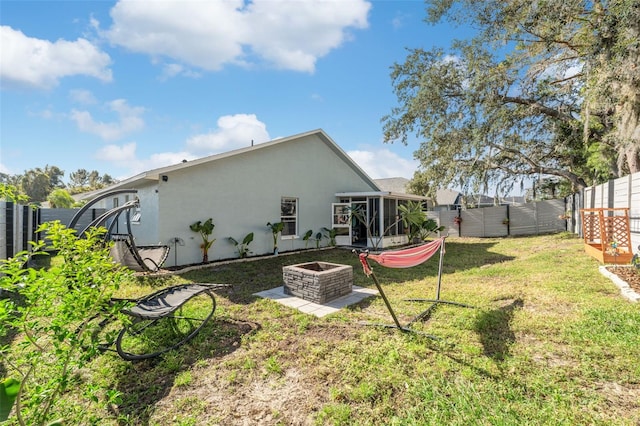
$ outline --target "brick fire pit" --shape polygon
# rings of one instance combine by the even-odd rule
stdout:
[[[312,262],[308,263],[298,264],[283,267],[284,293],[298,297],[311,302],[322,304],[351,293],[353,281],[353,270],[352,266],[322,262]]]

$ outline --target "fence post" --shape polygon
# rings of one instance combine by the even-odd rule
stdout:
[[[5,217],[6,221],[5,236],[6,251],[5,254],[7,259],[8,259],[14,256],[14,230],[15,226],[14,209],[14,203],[8,200],[5,204]]]

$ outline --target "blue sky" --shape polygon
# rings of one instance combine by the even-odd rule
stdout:
[[[19,174],[36,167],[58,166],[68,174],[81,168],[123,179],[147,170],[242,147],[321,128],[373,178],[411,177],[418,166],[412,155],[419,145],[384,144],[381,120],[397,103],[389,73],[394,62],[404,62],[408,48],[448,46],[453,38],[466,36],[459,28],[426,25],[423,1],[366,1],[362,0],[294,1],[266,0],[194,1],[0,1],[0,173]]]

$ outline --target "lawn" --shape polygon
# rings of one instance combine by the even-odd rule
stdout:
[[[120,401],[102,412],[72,392],[59,403],[60,411],[82,423],[125,425],[453,425],[575,425],[580,424],[637,425],[640,421],[640,306],[621,297],[618,288],[598,272],[598,263],[584,253],[581,240],[569,234],[499,239],[449,238],[446,245],[441,298],[470,304],[474,308],[440,305],[429,320],[414,327],[437,338],[362,324],[392,322],[381,297],[372,297],[321,319],[252,295],[282,285],[282,266],[317,260],[354,265],[354,285],[375,287],[363,273],[356,256],[346,249],[327,249],[217,265],[174,275],[140,277],[121,290],[121,296],[143,295],[157,288],[184,282],[233,283],[233,292],[218,292],[216,318],[190,343],[157,359],[131,363],[108,351],[93,361],[91,370],[82,373],[83,386],[103,392],[113,388],[121,393]],[[407,269],[387,269],[372,263],[376,274],[403,324],[426,307],[423,303],[404,301],[409,298],[434,297],[437,279],[437,256],[420,266]]]

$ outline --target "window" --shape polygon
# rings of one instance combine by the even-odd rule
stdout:
[[[292,237],[297,235],[297,223],[298,199],[296,198],[283,197],[281,200],[281,222],[285,225],[281,234],[283,236],[288,236]]]
[[[134,224],[139,224],[141,219],[141,213],[140,208],[137,208],[134,213],[131,217],[131,223]]]
[[[350,204],[346,203],[333,203],[332,206],[332,223],[334,228],[344,227],[348,228],[350,226],[349,222],[350,212],[349,213]]]
[[[369,198],[368,203],[368,207],[369,211],[367,219],[371,223],[369,231],[372,237],[377,237],[380,235],[380,223],[379,219],[380,213],[380,205],[379,198]]]

